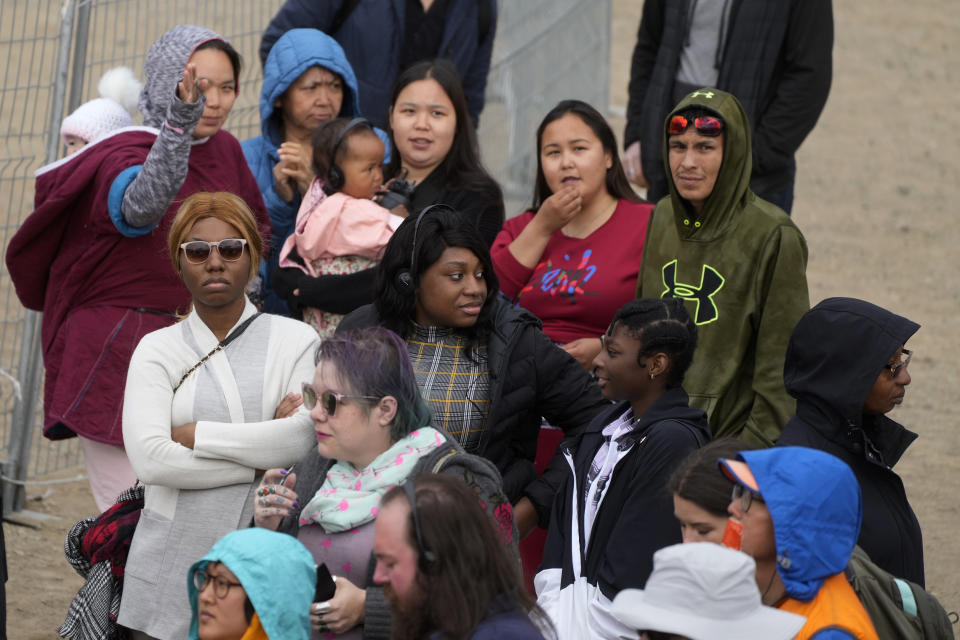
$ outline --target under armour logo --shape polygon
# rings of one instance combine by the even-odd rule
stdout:
[[[696,302],[696,308],[694,321],[696,325],[708,324],[718,319],[719,313],[713,297],[722,287],[725,280],[719,272],[709,265],[703,265],[699,287],[676,282],[677,259],[665,264],[662,270],[662,277],[665,290],[661,293],[661,297],[673,297],[688,301]]]
[[[712,99],[715,94],[711,91],[705,91],[697,90],[688,97],[693,98],[700,96],[704,97],[708,99]]]

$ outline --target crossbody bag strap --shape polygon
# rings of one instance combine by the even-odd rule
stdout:
[[[189,376],[217,353],[226,348],[229,344],[243,333],[262,312],[258,312],[239,325],[214,348],[201,359],[196,364],[183,374],[180,380],[175,386],[173,390],[174,394],[178,390]]]

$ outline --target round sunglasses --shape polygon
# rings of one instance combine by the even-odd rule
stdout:
[[[378,400],[381,398],[375,396],[355,395],[342,394],[330,391],[325,391],[318,394],[315,388],[309,383],[302,383],[302,397],[304,406],[311,411],[316,407],[319,401],[320,405],[328,416],[334,416],[338,406],[344,398]]]
[[[242,257],[244,248],[247,243],[247,239],[228,238],[224,240],[213,242],[198,240],[182,243],[180,246],[188,262],[192,264],[203,264],[210,256],[215,246],[219,255],[224,261],[232,262],[237,261]]]

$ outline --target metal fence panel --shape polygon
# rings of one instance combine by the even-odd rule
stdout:
[[[0,86],[0,201],[7,204],[0,228],[4,248],[33,205],[33,173],[63,153],[58,138],[60,120],[80,104],[95,97],[97,81],[108,68],[128,65],[142,81],[144,55],[154,40],[175,24],[190,23],[210,27],[230,40],[245,60],[238,98],[226,127],[240,140],[259,134],[258,98],[262,74],[257,52],[261,33],[284,0],[167,0],[4,0],[0,5],[0,60],[4,61]],[[500,0],[497,33],[479,136],[486,166],[504,187],[508,214],[518,213],[529,200],[536,165],[535,130],[545,112],[563,98],[581,98],[606,113],[609,93],[609,48],[610,0]],[[39,316],[21,308],[4,265],[0,269],[0,444],[5,476],[21,481],[82,464],[82,455],[75,439],[53,443],[41,437],[42,370],[38,336]],[[20,507],[21,491],[13,506],[6,492],[5,508]]]

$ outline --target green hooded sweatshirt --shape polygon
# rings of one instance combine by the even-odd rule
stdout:
[[[686,96],[665,120],[663,149],[670,194],[658,202],[648,229],[637,289],[637,297],[682,297],[699,330],[699,345],[683,383],[693,405],[706,411],[714,437],[735,436],[752,443],[771,447],[795,409],[795,402],[785,391],[783,374],[785,351],[794,325],[810,307],[806,279],[807,246],[801,232],[781,209],[755,196],[748,186],[752,168],[750,126],[740,103],[730,94],[714,89],[701,89]],[[678,194],[670,171],[666,124],[672,115],[692,105],[717,113],[725,121],[723,160],[714,188],[697,217],[689,202]]]

